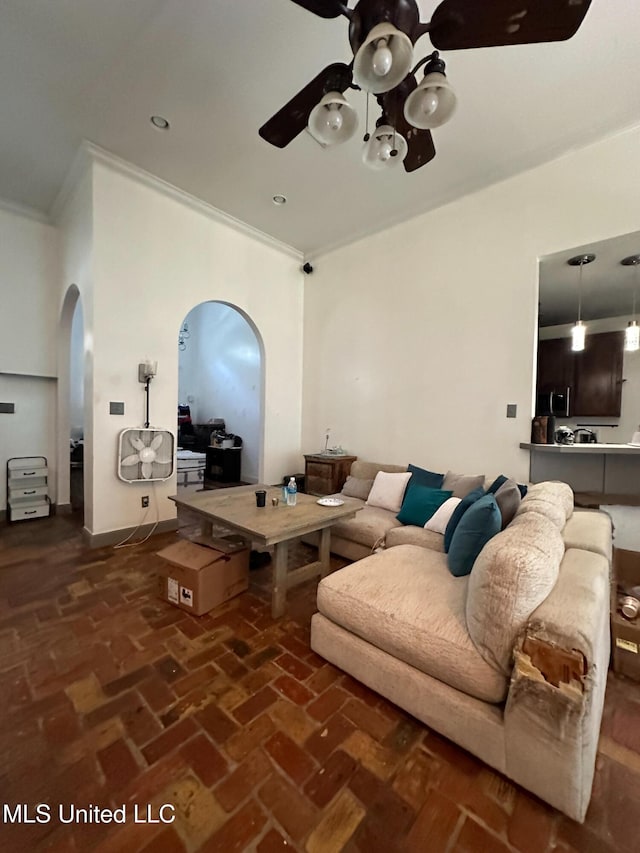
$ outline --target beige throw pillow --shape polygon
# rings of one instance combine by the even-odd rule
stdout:
[[[452,491],[452,497],[464,498],[472,491],[477,488],[484,486],[485,479],[485,475],[468,475],[447,471],[440,489],[445,490]]]
[[[374,479],[366,479],[354,477],[349,474],[342,489],[342,494],[346,496],[360,499],[366,501],[368,497],[374,482]]]
[[[366,502],[368,506],[373,506],[385,509],[395,513],[399,512],[401,507],[407,484],[412,475],[411,472],[399,473],[389,473],[380,471],[376,476],[372,487]]]
[[[495,498],[501,514],[502,520],[502,531],[513,520],[522,499],[521,494],[516,481],[512,479],[507,479],[498,489],[495,493]]]

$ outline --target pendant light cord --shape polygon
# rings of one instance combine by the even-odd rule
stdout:
[[[582,278],[584,262],[581,262],[579,266],[580,268],[579,276],[578,295],[578,319],[577,317],[578,324],[581,320],[581,311],[582,289]]]

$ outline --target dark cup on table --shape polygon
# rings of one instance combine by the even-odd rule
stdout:
[[[266,490],[260,489],[255,491],[256,503],[257,507],[265,507],[266,503]]]

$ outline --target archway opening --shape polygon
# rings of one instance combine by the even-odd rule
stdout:
[[[178,394],[178,459],[177,484],[179,490],[194,490],[259,482],[261,477],[264,430],[264,348],[258,331],[248,316],[231,304],[209,300],[196,306],[183,318],[178,337],[179,361]]]

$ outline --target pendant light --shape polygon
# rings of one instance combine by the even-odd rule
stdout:
[[[589,264],[595,260],[595,254],[582,254],[571,258],[566,262],[571,266],[579,266],[578,295],[578,314],[576,323],[571,330],[572,343],[571,347],[572,351],[577,352],[585,350],[586,327],[581,319],[582,297],[582,274],[584,265]]]
[[[632,310],[632,318],[629,322],[625,332],[624,350],[628,352],[634,352],[640,350],[640,328],[636,319],[636,301],[638,281],[638,266],[640,263],[640,254],[625,257],[620,263],[625,266],[633,266],[635,270],[633,287]]]

